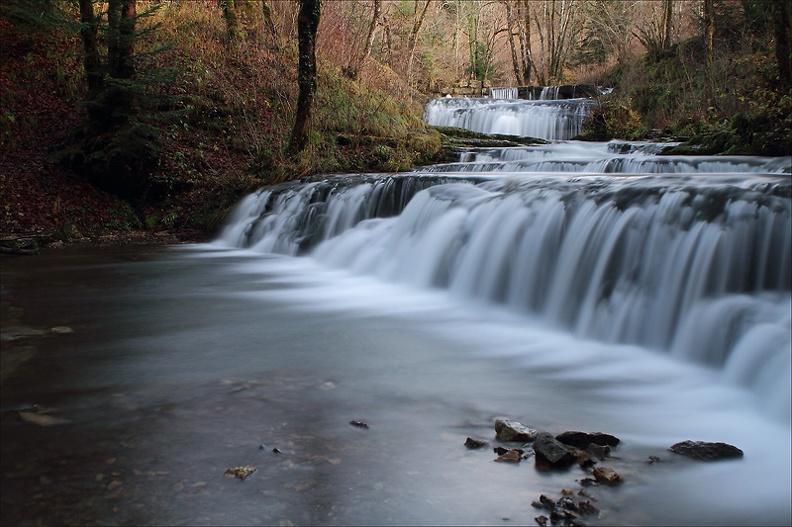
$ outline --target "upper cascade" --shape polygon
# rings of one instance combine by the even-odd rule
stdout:
[[[457,173],[520,173],[553,172],[603,174],[710,174],[739,173],[790,174],[792,170],[792,157],[728,156],[656,156],[666,145],[658,143],[640,142],[629,143],[613,141],[603,147],[602,143],[571,142],[561,145],[557,144],[501,148],[479,148],[462,151],[458,162],[435,165],[422,169],[427,172]]]
[[[430,125],[462,128],[486,134],[500,134],[539,138],[554,141],[570,139],[580,134],[583,122],[597,102],[591,99],[553,100],[538,101],[483,98],[474,99],[445,97],[432,100],[425,107],[424,120]]]
[[[552,100],[586,98],[594,98],[600,95],[610,93],[613,89],[596,86],[592,84],[566,84],[568,85],[544,86],[497,87],[492,87],[487,90],[490,97],[496,99]]]

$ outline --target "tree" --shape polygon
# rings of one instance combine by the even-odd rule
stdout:
[[[156,84],[167,82],[168,78],[155,76],[153,68],[139,68],[136,48],[152,27],[138,28],[138,21],[153,14],[157,6],[138,14],[136,0],[108,0],[104,11],[97,9],[98,0],[79,0],[80,18],[79,30],[82,42],[85,77],[88,90],[82,105],[87,111],[86,119],[75,129],[71,140],[57,155],[61,161],[100,188],[125,198],[139,199],[152,189],[150,176],[156,165],[161,143],[159,132],[151,123],[156,119],[163,120],[169,113],[160,109],[173,101],[151,89]],[[161,48],[145,52],[157,53]]]
[[[787,0],[772,0],[775,46],[775,50],[779,73],[779,79],[788,86],[792,85],[792,48],[789,41],[792,30],[792,8]]]
[[[362,56],[359,62],[361,67],[370,56],[377,27],[381,11],[381,0],[374,0],[374,3],[372,19],[370,24]]]
[[[703,0],[703,11],[704,35],[708,66],[712,67],[713,62],[714,39],[715,29],[715,11],[714,0]]]
[[[298,74],[299,92],[295,120],[287,150],[288,155],[294,156],[302,152],[307,145],[308,129],[313,98],[316,88],[316,35],[319,24],[321,8],[321,0],[300,0],[300,7],[297,20],[298,26],[298,49],[299,57]]]
[[[262,14],[264,19],[264,23],[271,37],[272,45],[276,50],[280,50],[280,38],[278,34],[277,30],[272,17],[272,12],[267,0],[262,0]]]
[[[223,16],[226,21],[228,40],[233,43],[238,39],[239,33],[239,24],[236,9],[235,0],[220,0],[220,3],[223,10]]]
[[[135,33],[135,24],[137,16],[136,7],[136,0],[108,0],[108,60],[109,72],[112,77],[119,79],[130,79],[134,76],[135,70],[133,61]]]
[[[531,81],[531,73],[533,65],[530,42],[530,15],[530,5],[527,0],[516,0],[516,11],[513,0],[502,0],[506,10],[506,17],[513,72],[518,84],[528,85]]]
[[[534,11],[534,20],[539,33],[540,47],[539,67],[537,69],[538,80],[540,84],[545,84],[561,81],[572,49],[577,38],[581,21],[577,16],[578,6],[576,0],[543,0],[540,9]]]
[[[83,44],[83,61],[86,78],[86,83],[90,94],[95,95],[101,88],[103,84],[103,77],[101,69],[101,60],[98,47],[98,21],[95,14],[92,0],[80,0],[81,27],[80,31]]]
[[[667,50],[671,48],[673,23],[673,0],[663,0],[663,25],[664,29],[663,42],[663,50]]]
[[[412,75],[415,52],[420,31],[430,4],[432,0],[425,0],[425,3],[419,15],[415,21],[409,36],[408,45],[408,58],[407,79],[408,83],[412,84]],[[415,3],[416,15],[418,11],[418,3]]]

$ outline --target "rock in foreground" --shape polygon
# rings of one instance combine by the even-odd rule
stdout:
[[[532,442],[540,432],[530,428],[516,421],[497,419],[495,423],[496,438],[501,441],[508,442]]]
[[[533,445],[536,456],[536,463],[538,468],[565,468],[572,464],[576,461],[576,456],[567,447],[557,440],[550,433],[542,432],[537,435]]]

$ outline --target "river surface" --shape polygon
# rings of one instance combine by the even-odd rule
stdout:
[[[2,257],[2,525],[533,525],[542,511],[531,505],[542,494],[558,499],[565,488],[596,504],[600,512],[583,520],[590,525],[788,525],[792,521],[790,467],[790,212],[788,158],[660,158],[652,144],[585,144],[565,142],[540,147],[467,150],[458,162],[405,175],[344,176],[265,189],[243,200],[215,243],[179,246],[49,250],[36,257]],[[618,471],[625,481],[617,487],[584,487],[585,470],[538,471],[531,458],[516,464],[494,462],[493,449],[468,450],[465,439],[478,436],[495,446],[494,419],[507,418],[556,434],[569,430],[603,431],[623,441],[602,464]],[[687,439],[731,443],[744,451],[743,459],[706,463],[667,452],[669,445]],[[515,102],[507,102],[502,120],[488,100],[486,122],[512,124]],[[244,480],[225,476],[227,469],[246,466],[257,470]]]
[[[568,429],[603,430],[623,439],[612,465],[627,480],[620,488],[596,490],[603,517],[588,523],[610,525],[783,524],[789,521],[789,428],[758,417],[749,394],[719,384],[713,373],[630,348],[609,347],[513,323],[508,314],[461,308],[441,295],[410,291],[327,271],[289,257],[263,257],[193,246],[143,250],[138,247],[82,251],[57,250],[35,258],[3,259],[3,270],[12,274],[11,291],[22,295],[23,317],[38,328],[69,326],[74,333],[20,339],[38,351],[3,386],[3,411],[40,404],[62,423],[42,426],[3,416],[3,524],[141,525],[402,524],[531,524],[539,512],[529,504],[541,494],[558,495],[563,488],[578,489],[583,470],[541,474],[529,460],[515,466],[493,462],[493,452],[467,450],[463,444],[468,435],[493,440],[493,419],[503,416],[558,433]],[[682,439],[727,441],[744,449],[746,459],[704,465],[677,458],[664,449]],[[247,464],[259,469],[245,480],[223,478],[225,470]],[[368,423],[368,430],[349,425],[352,419]],[[651,454],[664,461],[651,465],[644,463]]]

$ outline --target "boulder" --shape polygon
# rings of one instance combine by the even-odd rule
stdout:
[[[556,439],[566,445],[586,450],[592,444],[600,446],[616,447],[621,442],[618,438],[609,434],[599,432],[591,433],[576,431],[567,431],[556,436]]]
[[[572,464],[576,461],[576,456],[563,444],[554,438],[551,434],[544,432],[539,432],[533,442],[533,446],[536,457],[536,463],[539,468],[565,468]]]
[[[736,447],[725,443],[715,442],[705,442],[688,440],[672,445],[668,450],[675,453],[689,457],[696,460],[709,461],[734,458],[743,458],[743,451]]]
[[[496,419],[495,424],[496,438],[501,441],[508,442],[531,442],[536,438],[539,431],[528,427],[519,422],[506,420]]]
[[[623,480],[621,476],[614,470],[608,467],[601,466],[594,469],[592,473],[598,482],[609,485],[614,485],[622,482]]]

